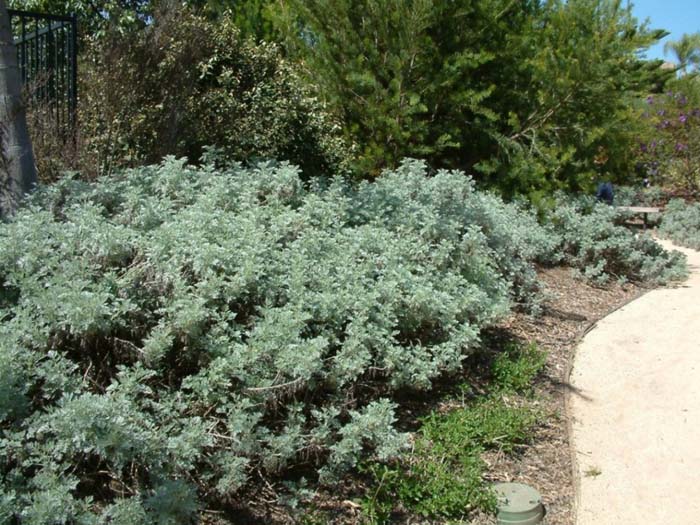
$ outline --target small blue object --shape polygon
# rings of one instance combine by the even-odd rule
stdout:
[[[596,199],[601,202],[604,202],[610,205],[614,204],[613,203],[614,197],[613,185],[609,182],[603,182],[598,185],[596,193]]]

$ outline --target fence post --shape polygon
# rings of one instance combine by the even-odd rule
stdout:
[[[18,60],[21,72],[22,83],[26,86],[34,82],[45,82],[45,85],[35,86],[36,91],[32,95],[40,100],[55,112],[57,127],[65,139],[72,138],[75,142],[77,127],[77,46],[77,16],[73,13],[69,16],[64,16],[17,10],[8,10],[10,21],[18,20],[19,26],[14,29],[14,37],[18,50]]]

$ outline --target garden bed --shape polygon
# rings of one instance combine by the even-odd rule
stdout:
[[[540,272],[540,278],[550,291],[543,316],[537,319],[522,315],[513,315],[503,327],[512,335],[527,341],[534,340],[548,355],[544,371],[536,385],[536,396],[541,402],[545,411],[554,415],[536,430],[532,445],[524,448],[521,455],[514,457],[495,453],[490,459],[489,477],[495,482],[514,481],[530,484],[541,492],[547,510],[546,525],[570,525],[575,522],[574,507],[575,494],[569,430],[570,421],[567,413],[566,398],[569,392],[568,380],[574,353],[579,341],[599,320],[644,292],[643,288],[629,284],[622,286],[612,283],[604,288],[596,287],[576,278],[564,267]],[[488,519],[479,519],[476,523],[489,523]]]
[[[262,165],[256,169],[193,167],[171,158],[162,163],[91,184],[66,180],[41,192],[0,231],[1,276],[0,295],[0,385],[7,393],[1,406],[0,515],[43,524],[60,509],[63,523],[109,518],[111,523],[272,522],[340,523],[360,521],[360,511],[377,523],[412,522],[417,514],[433,519],[472,517],[475,509],[496,509],[488,481],[506,476],[493,450],[525,453],[557,410],[544,393],[567,378],[563,365],[538,375],[546,350],[555,364],[560,352],[553,342],[569,350],[581,328],[607,312],[623,282],[664,282],[682,277],[687,271],[682,255],[663,251],[653,240],[616,225],[615,210],[576,201],[563,204],[541,224],[531,210],[476,190],[472,181],[459,172],[442,172],[428,178],[426,165],[410,160],[370,184],[351,185],[338,180],[326,187],[304,186],[295,167]],[[572,267],[537,274],[537,267]],[[540,287],[555,277],[550,285],[549,300]],[[566,303],[590,297],[590,306]]]
[[[534,342],[547,353],[547,361],[535,384],[534,400],[546,417],[535,429],[530,443],[518,447],[515,452],[490,451],[483,455],[488,467],[486,479],[491,482],[522,482],[536,487],[541,493],[547,510],[545,525],[573,525],[575,521],[574,507],[575,491],[566,398],[569,391],[568,378],[576,346],[582,337],[603,317],[644,293],[645,289],[636,285],[611,283],[604,287],[593,286],[581,279],[568,267],[539,270],[538,277],[546,285],[547,291],[542,316],[536,317],[520,313],[514,314],[487,334],[485,343],[495,352],[507,341]],[[294,517],[275,502],[277,496],[274,486],[266,487],[267,499],[251,496],[248,516],[252,523],[288,524],[301,522],[346,525],[367,522],[360,501],[369,488],[365,477],[349,476],[332,490],[321,490],[302,504],[309,513]],[[400,409],[405,426],[417,425],[417,418],[433,409],[444,412],[451,408],[449,384],[433,391],[432,396],[421,400],[409,399]],[[448,520],[426,520],[419,516],[406,513],[394,515],[391,523],[455,523]],[[470,524],[485,525],[494,523],[494,516],[478,512],[470,517]],[[465,371],[465,378],[479,388],[480,375],[478,370]]]

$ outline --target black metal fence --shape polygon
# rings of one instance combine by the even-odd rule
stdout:
[[[18,55],[21,76],[30,107],[40,107],[53,119],[57,130],[71,136],[75,130],[77,103],[77,21],[75,16],[62,16],[16,10],[8,10]]]

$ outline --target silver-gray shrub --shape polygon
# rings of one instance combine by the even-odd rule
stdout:
[[[623,224],[625,220],[625,213],[613,206],[595,202],[592,198],[570,198],[559,196],[556,205],[547,218],[547,228],[560,239],[560,250],[563,262],[580,271],[585,278],[602,285],[612,279],[626,281],[633,281],[654,284],[661,284],[684,278],[688,274],[684,255],[677,251],[669,252],[663,249],[651,236],[648,232],[635,232]]]
[[[213,501],[231,501],[262,477],[274,479],[300,463],[318,469],[323,481],[330,481],[368,454],[388,459],[403,446],[406,437],[395,429],[392,394],[399,389],[427,389],[438,376],[456,371],[478,343],[480,331],[506,314],[515,303],[534,304],[538,292],[533,260],[547,258],[557,245],[529,211],[474,190],[473,183],[461,173],[441,172],[429,179],[424,165],[411,160],[373,183],[354,186],[337,179],[322,189],[307,189],[293,166],[266,164],[254,169],[192,167],[170,157],[160,165],[134,170],[91,184],[67,179],[40,191],[12,221],[0,227],[0,522],[45,523],[186,523],[196,521],[199,510]]]
[[[465,234],[476,230],[486,246],[485,253],[493,263],[508,287],[511,300],[528,308],[537,302],[539,288],[533,262],[537,260],[548,265],[561,259],[558,250],[559,238],[539,224],[535,215],[523,205],[516,203],[505,203],[501,198],[484,191],[476,191],[473,181],[459,172],[441,170],[433,177],[425,178],[426,168],[422,161],[406,160],[397,170],[385,173],[375,182],[362,184],[357,192],[358,205],[352,220],[378,224],[397,232],[408,231],[417,233],[429,244],[445,242],[463,243]],[[474,253],[474,249],[466,247],[469,253]]]
[[[700,250],[700,203],[687,203],[681,199],[673,199],[668,204],[664,210],[661,223],[659,229],[659,235],[670,240],[678,245],[697,250]]]
[[[614,188],[614,203],[618,206],[656,206],[668,200],[668,193],[659,187],[654,186],[647,188],[631,186],[624,186],[616,185]]]

